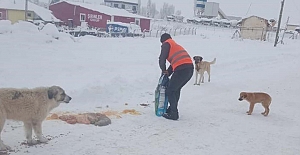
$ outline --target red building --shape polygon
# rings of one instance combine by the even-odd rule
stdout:
[[[104,5],[84,3],[79,2],[63,1],[62,1],[57,3],[52,4],[49,8],[53,13],[54,16],[63,21],[67,23],[71,26],[80,26],[82,21],[83,22],[87,22],[89,26],[100,28],[106,28],[106,25],[108,21],[114,22],[118,22],[129,23],[133,22],[140,26],[142,31],[145,30],[149,30],[150,28],[150,18],[130,13],[127,11],[123,9],[112,8]]]
[[[6,10],[1,8],[0,9],[0,20],[6,20],[7,19]]]

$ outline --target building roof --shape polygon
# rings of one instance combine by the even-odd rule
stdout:
[[[31,11],[35,12],[42,20],[46,21],[50,21],[59,22],[60,20],[55,17],[52,13],[53,12],[47,9],[37,5],[28,1],[28,10]],[[0,0],[0,8],[11,10],[25,10],[25,0]]]
[[[242,20],[242,17],[231,16],[227,16],[228,20],[238,20],[236,21]]]
[[[300,24],[292,23],[287,23],[288,26],[300,26]]]
[[[267,20],[268,20],[268,19],[254,15],[250,15],[252,16],[249,16],[245,18],[244,18],[241,20],[245,20],[252,17],[257,17],[258,19]]]
[[[77,6],[81,6],[81,7],[89,9],[95,11],[103,13],[109,15],[116,16],[127,17],[136,18],[151,19],[149,18],[135,14],[129,12],[123,9],[109,7],[109,6],[102,5],[98,5],[87,3],[77,2],[69,1],[63,0],[65,1],[62,1],[54,4],[56,4],[64,2]]]
[[[104,0],[104,2],[118,2],[122,3],[120,2],[133,4],[138,4],[138,1],[136,0]]]

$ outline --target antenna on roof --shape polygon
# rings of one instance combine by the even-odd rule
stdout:
[[[250,10],[252,4],[251,2],[247,11],[246,16],[247,16]]]

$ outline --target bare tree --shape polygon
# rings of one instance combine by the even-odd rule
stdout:
[[[175,14],[178,16],[182,15],[181,14],[181,10],[177,10]]]
[[[153,4],[151,0],[148,0],[146,8],[146,16],[152,18],[154,18],[158,13],[158,11],[156,9],[156,5],[154,2]]]
[[[175,6],[173,5],[169,5],[168,10],[168,14],[166,15],[170,16],[168,15],[173,15],[175,12]]]
[[[140,14],[140,15],[145,16],[147,16],[147,7],[141,7]]]
[[[152,3],[150,9],[150,17],[153,18],[154,18],[157,12],[156,8],[156,4],[154,3]]]
[[[138,0],[138,10],[137,11],[139,12],[137,12],[140,16],[141,14],[141,0]]]
[[[33,3],[39,5],[40,1],[39,3],[39,0],[33,0]]]
[[[150,15],[151,11],[150,13],[151,8],[151,4],[152,4],[151,0],[148,0],[147,5],[147,17],[150,17]]]
[[[160,10],[160,18],[164,19],[168,16],[173,15],[175,11],[175,6],[173,5],[169,5],[168,3],[164,3],[162,8]]]

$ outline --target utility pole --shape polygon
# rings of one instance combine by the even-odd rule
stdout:
[[[283,10],[285,0],[283,0],[281,3],[281,8],[279,17],[277,31],[276,33],[274,46],[275,48],[278,43],[279,35],[278,37],[279,34],[281,21]]]
[[[284,32],[280,41],[278,41],[282,44],[284,44],[283,40],[285,35],[285,33],[287,29],[287,25],[289,21],[289,17],[288,17],[285,27]]]
[[[28,19],[27,15],[28,13],[28,0],[25,0],[25,21],[29,20]]]

